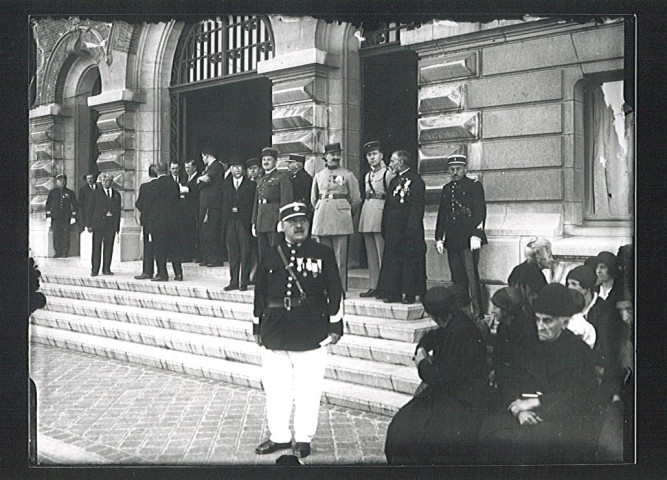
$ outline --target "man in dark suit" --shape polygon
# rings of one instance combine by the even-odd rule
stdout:
[[[110,268],[115,237],[120,229],[121,199],[120,193],[112,187],[113,177],[108,173],[101,173],[102,188],[95,190],[92,197],[88,214],[87,229],[93,233],[92,262],[91,276],[97,276],[99,272],[103,249],[102,275],[113,275]]]
[[[55,177],[57,187],[49,192],[46,202],[46,217],[53,231],[53,240],[55,252],[54,258],[67,257],[70,246],[70,226],[76,222],[78,206],[76,197],[74,192],[66,187],[68,177],[64,174],[60,174]]]
[[[410,168],[411,160],[409,153],[402,151],[395,151],[391,157],[389,167],[396,175],[388,184],[387,197],[383,212],[381,227],[382,236],[385,241],[381,270],[377,288],[385,294],[385,303],[401,302],[405,304],[414,304],[417,296],[422,296],[426,290],[426,272],[425,261],[426,247],[424,236],[423,218],[425,207],[425,184],[415,169]]]
[[[195,160],[190,160],[185,163],[185,175],[184,180],[180,189],[180,193],[182,212],[182,224],[180,229],[187,234],[187,238],[184,238],[183,251],[183,261],[193,261],[197,263],[201,262],[199,224],[198,220],[199,210],[199,190],[197,182],[199,174]]]
[[[242,291],[246,290],[249,283],[251,264],[251,243],[253,239],[251,232],[252,213],[256,189],[256,184],[245,177],[243,159],[234,155],[229,159],[231,174],[226,180],[227,184],[223,192],[223,215],[227,220],[226,238],[227,248],[229,254],[230,284],[223,289],[227,291],[238,289]]]
[[[304,169],[305,157],[301,155],[290,154],[287,160],[288,164],[287,164],[290,175],[290,179],[292,184],[293,196],[294,201],[303,203],[310,207],[311,206],[310,197],[313,179]]]
[[[469,289],[474,308],[477,314],[481,316],[483,312],[482,305],[482,294],[478,271],[479,253],[481,246],[488,243],[484,230],[484,224],[486,217],[486,207],[483,187],[479,182],[466,176],[467,168],[467,159],[464,155],[456,154],[448,157],[448,165],[451,181],[444,186],[441,195],[437,219],[435,235],[437,254],[443,254],[447,250],[448,261],[453,283]],[[466,265],[466,258],[471,257],[472,265]],[[473,278],[468,278],[468,270],[472,270]]]
[[[224,265],[220,243],[222,223],[222,198],[224,175],[225,171],[222,163],[216,159],[214,152],[210,147],[205,147],[202,151],[202,159],[206,166],[201,176],[196,180],[199,191],[199,219],[201,239],[200,244],[202,259],[201,266],[215,267]]]
[[[167,264],[167,258],[171,257],[175,280],[183,280],[182,266],[176,250],[177,239],[175,235],[177,216],[173,213],[177,211],[180,192],[178,184],[168,175],[167,166],[163,161],[156,165],[157,178],[150,185],[150,194],[147,200],[146,210],[148,214],[146,226],[153,243],[157,268],[157,274],[151,281],[168,281]]]
[[[139,192],[135,205],[140,214],[139,219],[140,224],[143,228],[143,256],[142,273],[134,278],[139,280],[146,279],[152,279],[154,272],[154,250],[152,241],[146,226],[148,214],[147,207],[151,193],[150,188],[151,184],[157,176],[156,169],[156,165],[153,164],[148,167],[148,174],[151,180],[140,185]]]
[[[97,175],[91,172],[86,174],[83,179],[86,183],[79,188],[77,198],[79,207],[78,224],[79,233],[83,232],[85,228],[89,226],[86,223],[88,216],[88,207],[90,204],[93,193],[99,186],[96,182]]]
[[[183,172],[179,163],[172,161],[169,166],[169,175],[172,179],[175,182],[179,185],[183,185],[184,176]]]

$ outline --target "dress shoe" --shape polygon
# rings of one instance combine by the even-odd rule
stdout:
[[[376,290],[374,289],[370,289],[367,291],[359,294],[359,296],[363,298],[374,297],[376,294]]]
[[[164,282],[168,281],[168,277],[165,277],[157,276],[153,278],[152,277],[152,281],[157,282]]]
[[[406,295],[404,299],[402,301],[403,304],[414,304],[416,300],[415,297],[416,296],[410,296]]]
[[[279,443],[274,442],[269,439],[256,447],[255,452],[260,455],[273,453],[279,450],[289,449],[291,446],[291,442]]]
[[[237,285],[230,284],[223,288],[224,291],[229,291],[236,290],[239,288],[238,285]]]
[[[239,290],[240,291],[247,291],[248,289],[247,285],[240,285]]]
[[[183,275],[176,275],[174,278],[174,280],[179,281],[183,281]]]
[[[206,262],[201,262],[197,264],[200,266],[208,266],[208,263]]]
[[[154,276],[152,274],[142,273],[143,274],[133,277],[138,280],[150,279]]]
[[[293,448],[293,454],[298,458],[304,458],[310,455],[311,451],[310,443],[302,442],[296,442],[295,446]]]
[[[102,274],[105,275],[114,275],[114,273],[110,271],[103,271]]]
[[[383,300],[385,304],[386,303],[401,303],[402,301],[402,297],[400,296],[389,296]]]
[[[93,277],[98,276],[98,273],[93,271],[91,271],[91,276]]]
[[[375,296],[374,294],[375,298],[382,300],[386,297],[386,295],[383,291],[379,290],[376,289]]]

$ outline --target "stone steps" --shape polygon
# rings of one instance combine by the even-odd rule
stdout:
[[[42,278],[44,283],[96,288],[108,291],[131,292],[157,294],[182,298],[224,301],[252,304],[254,294],[252,290],[244,292],[236,291],[226,292],[219,286],[212,286],[197,284],[190,282],[154,282],[143,280],[136,280],[128,274],[105,277],[74,276],[70,274],[61,274],[43,273]],[[423,307],[417,303],[412,305],[394,304],[388,304],[376,299],[362,299],[355,295],[350,294],[345,301],[346,315],[356,315],[401,320],[418,320],[424,317]]]
[[[164,355],[165,349],[153,346],[36,325],[31,325],[31,339],[35,342],[129,362],[165,369],[190,375],[194,375],[253,388],[261,389],[261,366],[201,355],[171,349],[168,356]],[[411,395],[360,384],[353,384],[343,381],[325,378],[322,400],[330,404],[391,416],[413,396]]]
[[[171,329],[82,316],[46,310],[42,310],[33,314],[33,324],[39,326],[131,342],[204,356],[257,365],[261,365],[260,348],[254,343],[250,329],[245,339],[226,338],[214,335],[184,332]],[[344,336],[338,344],[328,347],[331,353],[327,370],[327,378],[343,380],[352,383],[372,386],[402,393],[413,393],[420,382],[414,366],[379,363],[374,360],[343,356],[339,353],[353,353],[360,349],[354,340],[354,336]]]

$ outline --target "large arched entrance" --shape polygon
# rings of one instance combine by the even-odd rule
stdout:
[[[197,158],[204,144],[209,144],[222,156],[237,154],[246,159],[259,155],[261,148],[271,144],[272,127],[271,122],[272,101],[270,80],[256,73],[257,63],[274,56],[273,37],[268,18],[261,16],[236,16],[230,15],[185,26],[179,42],[173,65],[171,88],[171,159],[181,163],[185,160]]]

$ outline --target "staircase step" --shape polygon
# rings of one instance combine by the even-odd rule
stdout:
[[[134,306],[107,304],[84,300],[73,301],[69,298],[50,296],[46,308],[49,310],[73,314],[148,325],[196,333],[217,335],[223,337],[252,340],[250,325],[253,319],[251,309],[242,307],[235,309],[238,316],[236,320],[183,313],[140,309]],[[414,343],[418,342],[425,333],[435,327],[435,323],[428,318],[407,322],[398,320],[350,315],[345,315],[345,334]],[[230,310],[235,305],[229,305]]]
[[[136,280],[129,274],[118,274],[112,277],[93,277],[60,273],[43,273],[42,278],[43,289],[48,285],[89,287],[108,290],[175,296],[182,298],[225,301],[252,304],[254,296],[253,290],[243,292],[235,291],[225,292],[222,287],[222,281],[219,287],[210,283],[205,285],[187,282],[153,282],[145,280]],[[376,299],[363,299],[350,295],[345,301],[346,314],[401,320],[417,320],[425,317],[422,305],[418,303],[412,305],[394,304],[388,304]]]
[[[36,325],[31,325],[31,340],[35,342],[120,360],[218,380],[228,383],[261,389],[261,374],[259,365],[232,361],[225,359],[208,357],[170,349],[165,357],[165,349],[153,346]],[[331,404],[384,415],[394,415],[402,405],[411,399],[412,395],[377,388],[372,386],[349,383],[327,378],[324,383],[323,400]],[[399,385],[403,380],[395,381]]]

